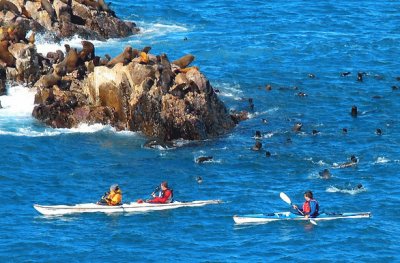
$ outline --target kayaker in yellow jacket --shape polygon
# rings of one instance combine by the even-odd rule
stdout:
[[[123,204],[122,203],[122,192],[118,185],[116,184],[115,184],[110,187],[110,191],[106,193],[105,194],[97,204],[114,206]]]

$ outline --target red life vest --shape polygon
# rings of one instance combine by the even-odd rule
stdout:
[[[305,201],[303,205],[303,212],[308,214],[309,213],[311,212],[310,202],[309,201]]]
[[[314,199],[309,200],[311,201],[305,201],[303,205],[303,213],[306,214],[310,214],[311,212],[311,207],[310,202],[315,202],[316,205],[315,212],[312,216],[317,216],[319,211],[319,206],[318,202]]]

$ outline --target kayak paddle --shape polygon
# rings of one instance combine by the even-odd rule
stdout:
[[[283,192],[280,193],[280,198],[285,202],[291,206],[293,206],[293,203],[292,203],[290,198]],[[315,220],[311,219],[309,219],[311,224],[317,225],[317,222]],[[297,208],[297,210],[300,214],[304,216],[304,214],[301,210]]]

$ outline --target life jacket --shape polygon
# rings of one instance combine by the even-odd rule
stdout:
[[[165,195],[167,191],[170,191],[170,196],[168,198],[165,203],[172,203],[173,201],[173,189],[168,189],[170,188],[166,189],[165,191],[160,191],[160,196],[162,199]]]
[[[117,205],[121,205],[122,203],[122,193],[120,189],[116,190],[118,191],[111,191],[107,197],[106,200],[108,205],[114,206]]]
[[[318,202],[314,199],[309,200],[311,201],[305,201],[303,205],[303,213],[308,214],[310,214],[311,210],[310,202],[315,202],[316,204],[316,209],[314,214],[310,216],[314,216],[318,215],[319,210],[319,206]]]

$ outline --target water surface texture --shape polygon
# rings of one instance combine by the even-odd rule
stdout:
[[[241,123],[226,136],[199,142],[178,141],[175,149],[145,149],[146,138],[138,132],[116,132],[112,127],[83,125],[73,130],[47,128],[31,117],[34,94],[21,87],[9,87],[7,96],[0,97],[3,107],[0,111],[0,182],[3,200],[0,211],[0,262],[37,262],[259,262],[311,260],[321,262],[394,262],[400,260],[398,234],[400,194],[399,186],[400,152],[399,112],[400,104],[399,76],[400,40],[400,3],[396,1],[208,1],[112,1],[112,6],[120,17],[137,22],[143,33],[124,39],[112,39],[106,42],[95,42],[97,54],[117,56],[127,44],[137,48],[152,46],[151,54],[166,53],[171,61],[189,53],[196,56],[195,64],[207,77],[229,109],[250,111],[250,120]],[[50,218],[39,215],[31,206],[36,203],[46,205],[96,202],[112,183],[119,183],[126,202],[148,197],[157,184],[166,179],[173,188],[177,200],[222,199],[224,204],[137,214],[87,214]],[[317,227],[306,222],[277,222],[253,226],[236,226],[231,217],[236,214],[263,213],[290,209],[278,196],[283,190],[298,204],[303,201],[303,192],[311,188],[324,211],[337,212],[372,212],[372,219],[338,220],[318,223]],[[42,52],[52,51],[66,43],[80,48],[80,39],[74,38],[58,44],[48,43],[38,37],[38,49]],[[262,151],[251,151],[256,129],[262,133]],[[342,169],[335,167],[349,160],[352,154],[360,160],[357,166]],[[319,172],[328,168],[332,175],[330,180],[319,179]],[[213,156],[213,161],[199,164],[194,161],[200,156]],[[358,106],[358,115],[355,119],[349,114],[353,105]],[[300,133],[291,130],[298,121],[304,125]],[[249,109],[248,98],[253,98],[254,110]],[[358,184],[365,186],[361,191],[350,189]],[[357,72],[363,72],[363,81],[357,81]],[[200,176],[204,179],[200,185],[195,178]],[[375,134],[378,128],[382,130],[382,135]]]

